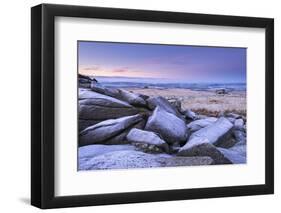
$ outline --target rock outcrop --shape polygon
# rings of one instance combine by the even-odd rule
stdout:
[[[213,117],[194,112],[188,109],[182,109],[180,98],[160,97],[162,96],[151,97],[123,89],[107,88],[98,83],[95,79],[85,76],[79,75],[79,110],[79,121],[78,125],[79,131],[79,170],[140,168],[205,165],[222,164],[235,164],[246,163],[246,117],[233,113],[225,113],[221,112]]]
[[[91,88],[91,86],[98,83],[96,79],[94,78],[90,78],[89,76],[81,75],[83,74],[78,74],[78,80],[79,88]]]

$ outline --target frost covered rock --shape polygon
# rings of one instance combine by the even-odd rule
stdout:
[[[206,165],[210,165],[214,164],[214,160],[210,157],[206,156],[201,156],[187,157],[183,157],[177,156],[179,157],[175,157],[167,158],[163,159],[164,162],[163,162],[166,167],[170,167],[185,166],[193,166]]]
[[[79,170],[80,168],[82,169],[87,161],[91,159],[100,155],[101,155],[117,151],[134,150],[135,150],[135,147],[132,145],[126,145],[128,144],[120,145],[104,145],[97,144],[93,145],[89,145],[81,147],[79,147],[78,152],[78,160]]]
[[[136,114],[140,111],[131,105],[126,102],[104,95],[94,92],[86,90],[81,90],[79,94],[79,119],[83,120],[103,120],[122,117],[125,116],[134,115]]]
[[[156,107],[152,114],[149,118],[146,124],[145,129],[145,130],[152,131],[159,134],[167,143],[172,144],[174,143],[186,141],[188,134],[187,135],[187,130],[185,122],[172,113],[170,113],[166,111],[162,108],[160,107]]]
[[[79,119],[78,124],[79,124],[78,126],[79,130],[78,128],[79,132],[80,132],[88,127],[96,124],[104,120],[95,120],[89,119],[91,120],[85,119]]]
[[[187,125],[187,129],[188,129],[190,133],[192,133],[199,130],[212,124],[216,122],[217,120],[217,118],[213,117],[209,117],[207,118],[206,118],[198,120],[192,122]]]
[[[233,125],[235,123],[236,119],[232,117],[226,117]]]
[[[145,120],[147,116],[144,114],[141,115],[143,119],[135,124],[134,124],[125,130],[123,131],[119,134],[118,135],[111,138],[106,141],[106,144],[126,144],[129,142],[126,139],[126,137],[131,128],[143,129],[145,126],[146,120]]]
[[[98,123],[107,119],[117,118],[125,116],[137,114],[140,111],[127,103],[114,98],[96,93],[88,89],[83,88],[79,88],[79,131],[81,131],[88,127]]]
[[[244,123],[243,119],[239,118],[241,119],[236,119],[234,123],[234,127],[239,128],[241,128],[242,129],[244,125]]]
[[[196,120],[197,118],[197,114],[194,112],[188,109],[183,112],[183,113],[186,119],[189,120]]]
[[[100,155],[92,158],[87,161],[83,161],[79,166],[79,170],[105,169],[118,169],[139,168],[160,167],[161,165],[160,163],[155,160],[159,155],[155,154],[149,154],[138,151],[130,151],[124,150],[126,151],[119,151],[103,154],[105,155]],[[164,154],[160,154],[161,157]]]
[[[169,98],[171,99],[167,99],[170,104],[174,107],[175,107],[175,109],[179,112],[183,111],[182,110],[181,104],[181,100],[180,100],[177,98]]]
[[[107,145],[96,144],[92,145],[89,145],[81,147],[78,148],[78,155],[79,159],[83,159],[85,158],[87,159],[100,155],[116,151],[129,150],[135,150],[135,147],[132,145],[127,144],[121,145]]]
[[[246,157],[247,149],[246,144],[235,144],[234,146],[228,149],[228,150],[233,151],[234,151],[245,157]]]
[[[140,168],[163,167],[183,166],[204,165],[209,165],[213,163],[212,159],[208,157],[177,157],[172,157],[166,154],[151,154],[145,153],[138,151],[124,150],[126,151],[117,151],[108,153],[91,158],[91,159],[79,162],[79,170],[107,169],[117,169]]]
[[[78,75],[78,79],[79,87],[82,88],[90,88],[91,86],[92,85],[93,85],[97,83],[97,80],[95,78],[91,78],[88,76],[83,75],[79,74]]]
[[[244,163],[246,162],[246,148],[245,143],[246,143],[244,135],[239,134],[244,132],[238,130],[234,130],[234,137],[236,133],[239,135],[235,137],[240,137],[240,143],[231,139],[230,134],[233,125],[225,118],[221,117],[214,123],[198,131],[193,133],[190,137],[188,142],[179,150],[178,155],[181,156],[208,156],[212,158],[215,162],[215,164]],[[222,146],[218,147],[215,146]]]
[[[234,137],[236,141],[236,144],[241,145],[245,145],[246,143],[246,134],[243,130],[239,129],[234,129],[233,132]]]
[[[214,164],[230,164],[232,163],[229,159],[225,157],[223,153],[222,153],[212,144],[210,142],[207,138],[193,137],[195,138],[190,139],[179,151],[177,154],[179,156],[189,156],[187,157],[194,156],[207,156],[211,157],[214,161]]]
[[[233,125],[229,120],[223,117],[221,117],[215,122],[211,125],[205,127],[191,134],[189,141],[195,138],[198,138],[202,140],[206,139],[212,144],[216,146],[218,146],[226,148],[235,145],[231,142],[230,138],[231,136],[231,132]]]
[[[131,128],[138,123],[143,121],[143,116],[139,115],[135,115],[133,116],[128,116],[116,119],[110,119],[89,127],[82,131],[79,136],[79,145],[82,146],[92,144],[116,144],[123,143],[127,133],[125,130],[126,130],[131,127]]]
[[[233,118],[237,119],[241,118],[241,116],[235,113],[228,113],[224,116]]]
[[[218,148],[219,151],[228,159],[234,164],[241,164],[246,163],[246,145],[240,145],[236,146],[231,147],[233,148],[228,149],[222,148]]]
[[[97,85],[93,85],[91,88],[92,91],[108,96],[114,97],[118,96],[119,90],[115,88],[108,88],[103,86],[99,84],[95,84]]]
[[[245,145],[246,143],[246,132],[245,125],[243,119],[236,119],[234,123],[233,134],[234,137],[236,141],[236,144],[234,145]]]
[[[140,95],[130,92],[127,91],[122,89],[119,89],[119,95],[120,99],[125,101],[131,104],[131,105],[138,106],[146,106],[146,102]]]
[[[208,117],[208,116],[200,114],[198,114],[197,117],[198,120],[203,119],[209,118]]]
[[[146,101],[138,94],[133,93],[122,89],[110,88],[103,87],[99,85],[94,85],[91,89],[96,92],[109,96],[113,97],[120,100],[124,101],[132,105],[137,106],[146,106]]]
[[[166,142],[159,137],[158,135],[153,132],[132,128],[130,131],[127,135],[127,139],[130,143],[135,144],[145,145],[144,148],[145,148],[149,151],[157,151],[159,150],[155,149],[156,147],[161,149],[159,151],[163,150],[161,151],[169,152],[169,148]]]
[[[167,112],[171,113],[177,116],[181,116],[179,112],[169,101],[162,97],[160,96],[156,96],[158,97],[154,97],[147,99],[147,101],[148,107],[152,110],[153,110],[157,107],[158,107],[166,111]]]

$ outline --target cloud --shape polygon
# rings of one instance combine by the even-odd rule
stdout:
[[[123,73],[129,71],[129,67],[123,67],[119,68],[112,70],[113,72],[118,73]]]
[[[81,68],[86,71],[95,70],[100,70],[101,69],[100,66],[95,65],[93,66]]]

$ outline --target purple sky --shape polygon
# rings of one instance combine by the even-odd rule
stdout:
[[[97,76],[145,78],[150,78],[167,79],[167,81],[175,82],[200,83],[246,83],[246,48],[233,48],[211,47],[197,46],[141,44],[129,43],[89,42],[79,41],[78,46],[79,62],[79,73],[88,75]]]

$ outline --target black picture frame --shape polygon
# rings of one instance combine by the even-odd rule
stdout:
[[[205,198],[216,198],[220,197],[270,194],[274,193],[274,20],[270,18],[245,17],[172,12],[108,8],[96,7],[74,6],[46,4],[42,4],[31,8],[31,125],[31,204],[37,207],[45,209],[50,208],[114,204],[147,202],[192,199]],[[265,63],[265,68],[266,76],[265,80],[266,88],[266,112],[265,163],[265,184],[259,185],[231,186],[208,188],[137,192],[71,196],[64,196],[56,197],[54,194],[55,185],[54,156],[55,107],[54,62],[55,57],[54,50],[54,21],[57,16],[70,17],[93,18],[138,21],[191,24],[229,26],[260,28],[264,28],[266,33]]]

